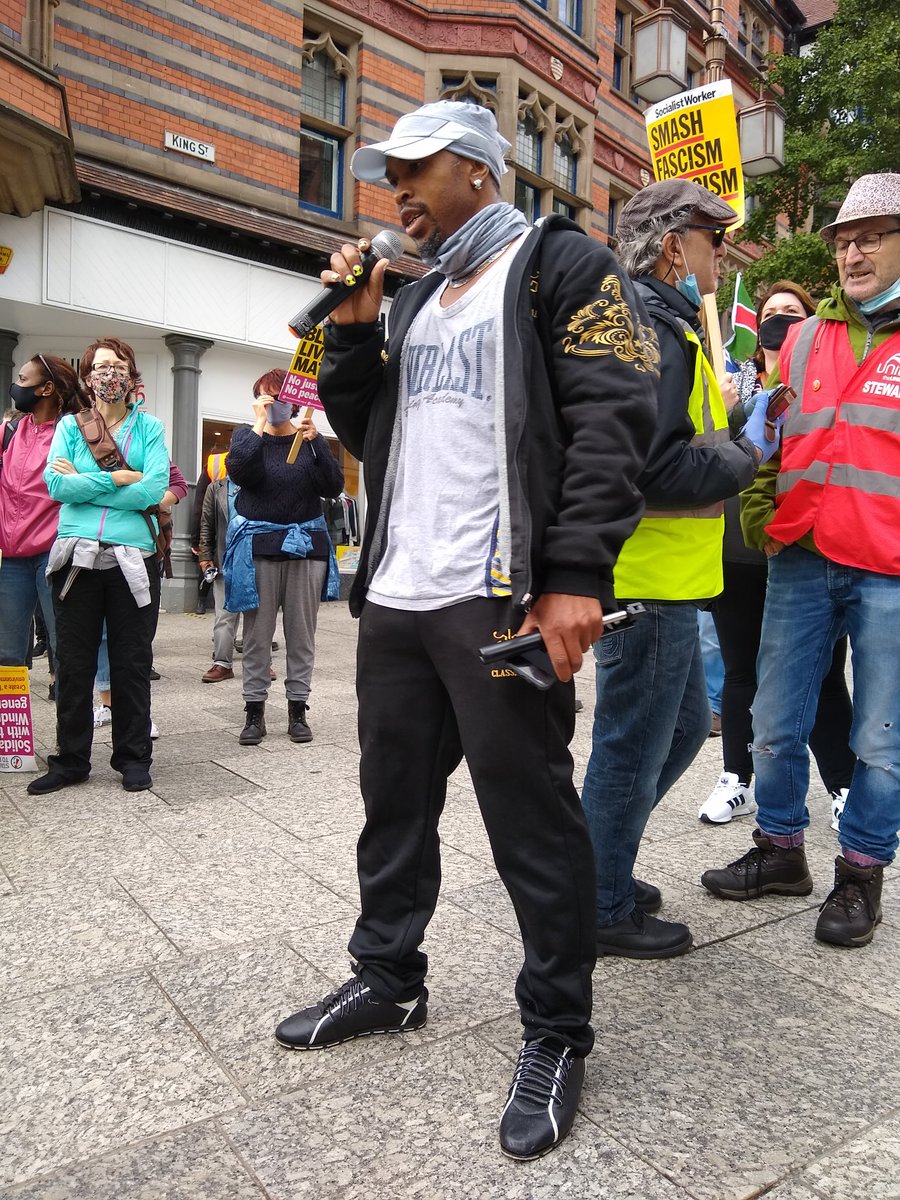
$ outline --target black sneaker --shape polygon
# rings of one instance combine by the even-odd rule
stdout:
[[[424,987],[418,999],[402,1004],[376,997],[360,978],[353,978],[314,1005],[299,1011],[281,1022],[275,1030],[275,1040],[286,1048],[296,1050],[312,1050],[331,1047],[359,1037],[385,1033],[399,1033],[420,1028],[426,1024],[428,992]]]
[[[129,792],[137,792],[152,789],[152,779],[148,770],[143,767],[132,766],[124,769],[122,773],[122,787]]]
[[[584,1057],[575,1056],[573,1049],[554,1037],[544,1037],[524,1043],[517,1062],[507,1100],[501,1118],[499,1132],[501,1151],[511,1158],[525,1160],[538,1158],[550,1151],[566,1137],[573,1123],[583,1084],[585,1070]]]
[[[44,795],[86,782],[90,776],[86,775],[79,777],[67,777],[58,773],[51,769],[47,773],[32,780],[27,786],[26,790],[29,795]]]
[[[803,896],[812,893],[813,887],[803,845],[792,849],[784,849],[774,845],[761,831],[757,830],[752,834],[755,845],[749,852],[723,869],[706,871],[701,878],[701,884],[711,893],[721,898],[741,901],[760,897],[767,894],[775,894]]]
[[[636,908],[631,913],[612,925],[598,928],[597,933],[597,956],[611,955],[635,959],[655,959],[673,957],[686,953],[692,947],[692,934],[687,926],[678,922],[663,921]]]
[[[835,861],[835,886],[821,907],[815,931],[816,939],[823,942],[850,947],[863,946],[872,941],[876,926],[882,921],[881,897],[883,878],[883,867],[859,868],[839,855]]]

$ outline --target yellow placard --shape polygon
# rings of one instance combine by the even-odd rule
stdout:
[[[745,222],[745,194],[736,116],[731,80],[721,80],[671,97],[648,108],[644,114],[655,179],[661,181],[680,177],[702,185],[733,207],[740,219],[728,228],[733,231]]]
[[[319,399],[316,382],[324,351],[323,329],[317,325],[310,333],[299,340],[287,376],[279,394],[280,400],[322,410],[323,406]]]

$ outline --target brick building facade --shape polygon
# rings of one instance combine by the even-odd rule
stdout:
[[[471,98],[492,107],[512,148],[502,194],[533,217],[559,210],[600,239],[610,237],[620,205],[650,179],[641,103],[631,91],[633,23],[648,6],[635,0],[455,0],[435,8],[408,0],[347,0],[303,5],[266,0],[8,0],[0,24],[0,166],[17,188],[0,182],[0,243],[14,253],[0,284],[0,384],[4,393],[13,365],[39,350],[75,357],[89,338],[113,329],[134,344],[147,385],[147,406],[170,425],[173,455],[190,479],[197,478],[206,451],[227,441],[233,423],[248,417],[250,383],[266,369],[285,362],[293,345],[286,319],[318,289],[318,273],[339,241],[399,226],[387,188],[353,181],[348,163],[355,144],[384,138],[400,114],[436,97]],[[740,105],[752,103],[765,54],[780,51],[802,19],[792,0],[725,0],[723,18],[729,41],[725,67]],[[690,27],[687,86],[702,83],[711,10],[700,0],[671,0]],[[392,270],[393,285],[422,271],[415,257],[404,257]]]

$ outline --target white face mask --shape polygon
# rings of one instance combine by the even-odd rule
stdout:
[[[293,403],[276,400],[268,407],[267,414],[267,421],[273,426],[277,426],[290,420],[293,410]]]

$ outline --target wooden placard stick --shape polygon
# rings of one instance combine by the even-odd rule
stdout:
[[[725,372],[724,352],[715,295],[709,293],[703,297],[703,314],[706,333],[706,354],[713,368],[717,380],[721,379]]]
[[[303,430],[298,430],[295,435],[287,456],[287,463],[292,464],[296,461],[303,441]],[[310,406],[306,408],[303,419],[304,421],[310,419],[314,408]]]

